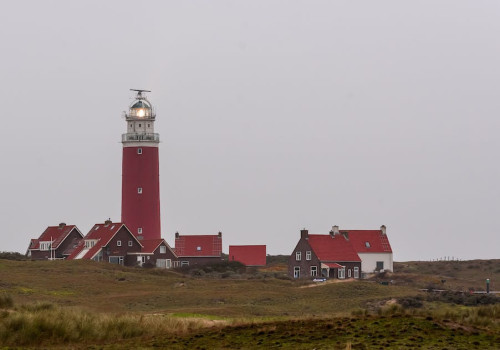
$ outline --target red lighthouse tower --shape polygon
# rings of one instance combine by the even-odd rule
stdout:
[[[137,93],[134,101],[125,115],[127,126],[127,133],[122,135],[123,152],[122,173],[122,221],[138,239],[161,239],[159,184],[159,156],[158,152],[159,134],[154,132],[155,112],[151,104],[143,94],[148,90],[131,90]]]

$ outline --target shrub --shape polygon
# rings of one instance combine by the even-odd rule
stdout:
[[[26,256],[17,252],[0,252],[0,259],[10,260],[23,261],[28,260]]]
[[[12,308],[14,304],[11,296],[7,294],[1,294],[0,297],[0,308]]]

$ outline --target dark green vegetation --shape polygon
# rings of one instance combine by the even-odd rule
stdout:
[[[484,273],[492,273],[492,287],[500,261],[460,262],[463,273],[450,267],[456,274],[454,278],[441,266],[442,275],[432,274],[433,263],[411,263],[397,264],[403,271],[385,275],[373,280],[315,284],[282,278],[283,266],[274,265],[265,271],[246,270],[234,263],[174,272],[154,269],[126,268],[109,264],[80,261],[64,261],[42,262],[0,260],[0,345],[29,347],[118,348],[239,348],[246,349],[279,347],[293,349],[376,349],[381,348],[410,349],[490,349],[500,348],[500,307],[498,297],[472,295],[454,292],[435,294],[422,293],[417,290],[431,281],[438,281],[441,288],[464,283],[464,289],[481,287]],[[468,264],[478,266],[472,274]],[[388,286],[377,282],[392,281]]]

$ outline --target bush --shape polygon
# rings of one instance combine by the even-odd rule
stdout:
[[[423,305],[422,297],[418,296],[416,297],[412,297],[402,298],[397,301],[399,305],[406,309],[407,308],[421,308]]]
[[[0,259],[10,260],[23,261],[28,260],[26,256],[17,252],[0,252]]]
[[[7,308],[12,308],[14,304],[11,296],[7,294],[3,294],[1,295],[0,296],[0,308],[6,309]]]

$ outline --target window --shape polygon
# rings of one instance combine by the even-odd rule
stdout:
[[[298,251],[296,253],[296,261],[300,261],[301,259],[301,253],[302,252]]]
[[[118,247],[122,246],[122,244],[121,240],[117,240],[116,244],[117,244]]]
[[[202,247],[201,246],[197,246],[196,250],[199,251],[203,250],[202,249]]]
[[[148,129],[150,126],[149,122],[147,125]]]
[[[142,194],[142,187],[138,187],[137,191],[139,193],[137,194]]]
[[[166,259],[166,268],[168,268],[168,269],[172,267],[171,259]]]
[[[376,264],[376,271],[380,271],[384,269],[384,262],[382,261],[377,261]]]
[[[311,251],[306,251],[306,260],[311,260],[312,256],[312,255]]]
[[[141,127],[141,124],[139,122],[138,127]]]
[[[181,261],[181,267],[185,266],[189,266],[189,261]]]
[[[370,248],[371,247],[370,242],[366,241],[365,243],[365,247],[368,248]]]
[[[130,239],[128,242],[128,246],[131,247],[133,246],[133,243]]]
[[[300,278],[300,268],[299,266],[295,266],[294,269],[294,278]]]
[[[50,241],[46,242],[40,242],[40,251],[48,251],[50,249],[51,243]]]
[[[139,227],[138,230],[138,234],[142,234],[143,231],[141,227]]]
[[[345,267],[342,267],[338,269],[338,278],[341,279],[345,279]]]
[[[317,266],[311,266],[311,275],[312,277],[316,277],[317,275]]]
[[[164,245],[160,246],[160,252],[161,254],[165,254],[166,252],[166,246],[162,246]]]
[[[137,150],[137,154],[140,154],[138,155],[142,154],[142,148],[138,148]]]
[[[352,276],[352,270],[350,269],[348,269],[348,278],[351,278]]]
[[[95,245],[96,241],[97,240],[85,240],[84,243],[85,248],[87,249],[91,248]]]
[[[359,267],[354,267],[354,278],[359,278]]]
[[[124,259],[124,257],[122,256],[110,256],[109,258],[109,262],[115,264],[123,265]]]

